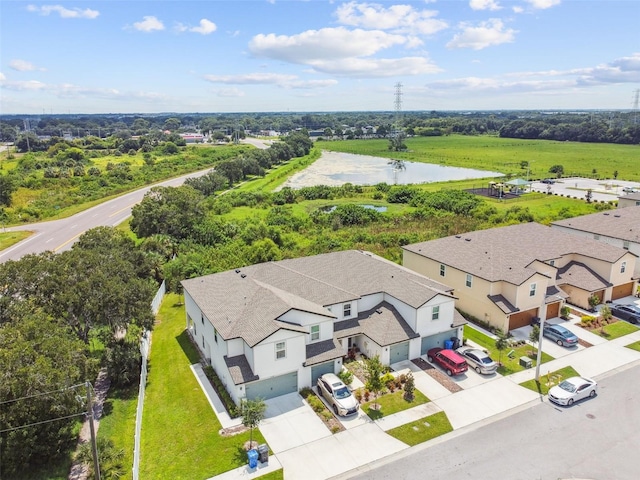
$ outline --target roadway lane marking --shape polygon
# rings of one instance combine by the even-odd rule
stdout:
[[[45,242],[45,243],[49,243],[49,242],[53,241],[53,238],[50,238],[50,239]]]
[[[77,234],[54,249],[53,251],[56,252],[68,244],[73,241],[84,233],[86,232],[82,232]]]
[[[43,234],[42,233],[38,233],[35,235],[31,236],[24,240],[18,243],[12,247],[1,252],[0,253],[0,257],[4,256],[21,247],[25,244],[29,242],[39,236]]]
[[[109,215],[109,217],[112,217],[119,214],[124,211],[131,208],[139,203],[140,202],[135,202],[137,203],[133,203],[128,206],[121,209]]]

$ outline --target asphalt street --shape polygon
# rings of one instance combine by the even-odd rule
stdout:
[[[155,186],[170,186],[174,187],[183,184],[186,178],[202,176],[212,170],[208,169],[188,174],[165,181],[128,193],[67,218],[6,228],[6,231],[24,230],[34,232],[31,236],[19,243],[0,252],[0,263],[9,260],[18,260],[24,255],[34,253],[40,253],[48,250],[58,252],[69,249],[75,240],[87,230],[100,226],[115,226],[130,217],[132,207],[141,201],[145,193]],[[248,139],[245,141],[259,148],[268,148],[269,143],[256,139]]]
[[[462,429],[408,450],[392,461],[370,464],[341,478],[352,478],[372,480],[389,479],[443,479],[452,480],[485,479],[526,480],[599,479],[634,480],[639,478],[640,464],[640,415],[637,410],[640,399],[639,365],[606,376],[598,381],[600,389],[598,396],[566,408],[556,406],[545,400],[538,405],[488,424]]]

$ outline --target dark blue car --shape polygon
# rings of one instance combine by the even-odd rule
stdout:
[[[558,345],[568,347],[574,346],[578,344],[578,337],[573,333],[566,328],[560,325],[549,324],[545,324],[543,330],[543,336],[544,336],[556,342]]]

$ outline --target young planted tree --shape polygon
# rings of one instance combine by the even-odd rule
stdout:
[[[539,325],[534,325],[529,335],[529,339],[533,345],[535,347],[539,341],[540,329]]]
[[[380,361],[379,356],[377,355],[366,361],[365,365],[366,375],[366,383],[365,385],[368,390],[374,394],[374,398],[377,398],[379,393],[383,390],[385,385],[382,380],[382,376],[384,369],[384,367]],[[379,406],[374,401],[373,408],[375,409]]]
[[[406,376],[406,381],[404,385],[404,399],[409,402],[411,402],[414,400],[415,390],[415,384],[414,377],[410,371]]]
[[[254,448],[254,444],[252,436],[254,428],[258,426],[260,422],[264,419],[266,408],[266,404],[262,398],[255,398],[257,399],[243,401],[241,405],[241,412],[243,425],[250,428],[250,441],[248,450]]]
[[[507,336],[500,328],[495,331],[496,338],[495,343],[495,347],[499,353],[499,365],[501,365],[501,359],[502,351],[506,349],[508,345]]]

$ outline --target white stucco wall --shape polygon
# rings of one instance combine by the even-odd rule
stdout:
[[[306,344],[305,340],[306,334],[282,329],[269,336],[253,348],[253,361],[252,366],[254,373],[258,375],[262,379],[284,374],[302,368],[302,364],[306,358]],[[286,348],[286,358],[276,359],[276,344],[280,342],[285,342]]]

